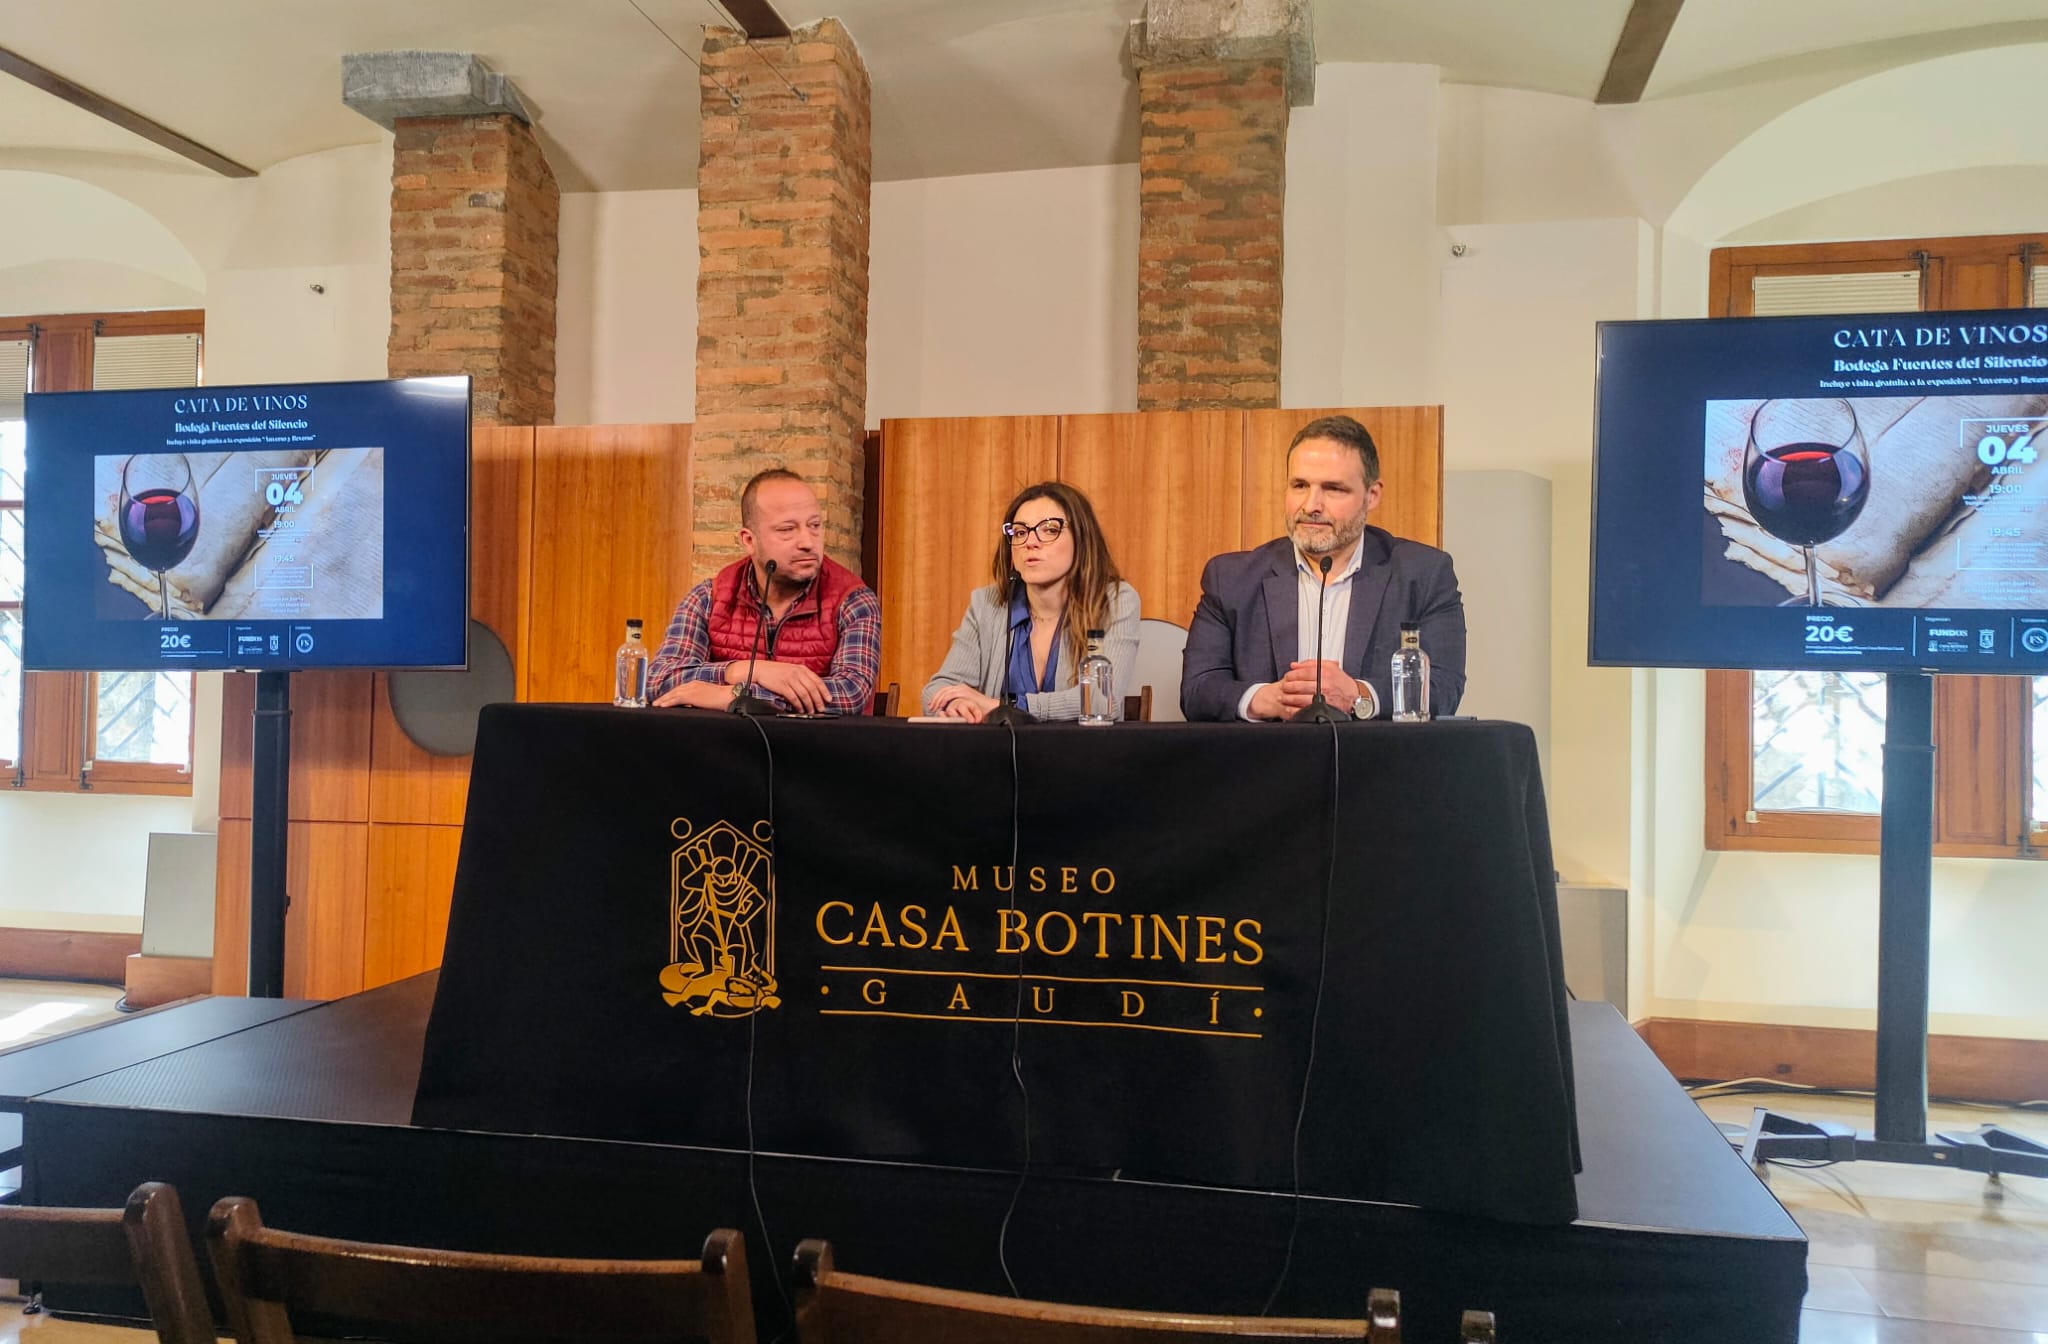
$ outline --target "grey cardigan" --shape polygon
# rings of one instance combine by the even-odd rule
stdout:
[[[931,698],[943,687],[960,684],[972,685],[984,694],[1000,698],[1006,670],[1002,665],[1007,642],[1008,610],[997,599],[994,585],[974,590],[944,662],[922,690],[921,706],[929,714]],[[1132,586],[1119,582],[1109,591],[1111,618],[1102,647],[1114,670],[1113,712],[1120,718],[1123,695],[1134,692],[1141,599]],[[1078,720],[1081,700],[1074,660],[1062,649],[1055,692],[1035,692],[1024,697],[1022,707],[1039,720]]]

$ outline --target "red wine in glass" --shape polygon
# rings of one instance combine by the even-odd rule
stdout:
[[[1860,458],[1837,447],[1818,443],[1795,443],[1750,456],[1745,465],[1744,493],[1752,517],[1773,536],[1802,545],[1812,545],[1839,536],[1860,514],[1870,491],[1868,472]]]
[[[200,512],[189,464],[181,453],[133,455],[123,467],[117,520],[122,541],[133,560],[157,574],[160,618],[173,620],[166,573],[189,556],[199,534]]]
[[[196,540],[198,531],[198,510],[195,502],[188,496],[167,488],[153,487],[139,492],[130,498],[120,518],[122,540],[129,553],[137,562],[154,571],[160,572],[173,568],[188,556]]]
[[[1771,535],[1802,548],[1807,580],[1806,595],[1789,599],[1784,605],[1823,606],[1815,546],[1838,536],[1854,524],[1867,502],[1871,481],[1868,456],[1853,407],[1842,399],[1798,399],[1764,401],[1753,415],[1743,461],[1744,498],[1754,522]]]

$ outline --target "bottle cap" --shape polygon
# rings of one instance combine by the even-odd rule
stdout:
[[[1105,631],[1101,629],[1089,629],[1086,633],[1086,638],[1090,640],[1099,640],[1105,638]]]
[[[639,630],[643,628],[643,623],[641,619],[635,618],[631,618],[626,621],[626,625],[629,630]]]
[[[1419,633],[1420,629],[1420,622],[1405,621],[1400,624],[1400,629],[1402,633]]]

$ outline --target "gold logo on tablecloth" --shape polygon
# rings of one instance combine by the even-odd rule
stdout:
[[[687,818],[676,818],[670,831],[680,843],[671,853],[670,964],[660,973],[664,1001],[670,1006],[688,1005],[695,1016],[740,1017],[780,1006],[775,975],[774,922],[775,893],[771,858],[772,830],[766,821],[755,823],[751,836],[723,820],[696,831]]]

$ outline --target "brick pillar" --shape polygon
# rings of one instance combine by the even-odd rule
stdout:
[[[749,43],[734,29],[707,28],[704,40],[698,230],[700,260],[693,467],[693,572],[701,578],[735,557],[739,488],[762,467],[781,464],[814,483],[826,508],[829,552],[842,563],[858,569],[861,543],[871,160],[869,79],[853,41],[838,20],[824,19],[785,39]]]
[[[390,376],[469,374],[473,380],[473,415],[478,423],[549,425],[554,422],[559,189],[531,127],[517,115],[403,116],[396,120],[392,205],[392,321],[387,357]]]
[[[1140,112],[1139,410],[1278,406],[1279,401],[1286,141],[1291,103],[1311,98],[1313,65],[1307,0],[1148,0],[1145,16],[1133,24],[1132,57],[1138,71]]]

